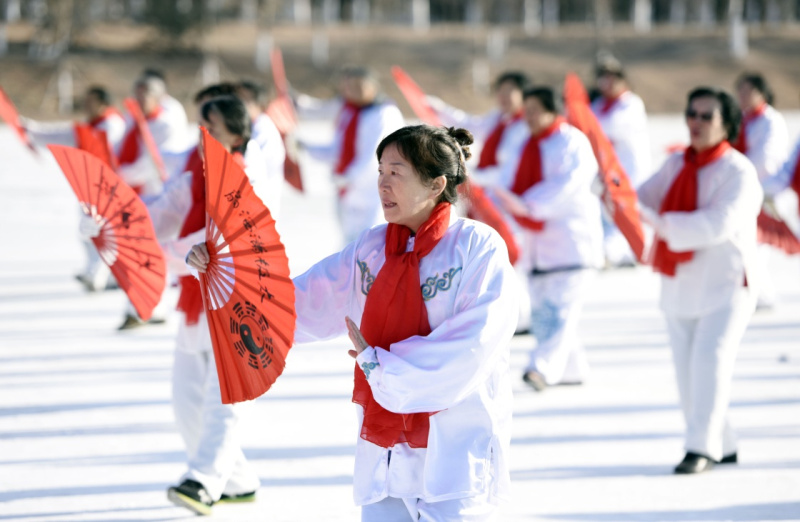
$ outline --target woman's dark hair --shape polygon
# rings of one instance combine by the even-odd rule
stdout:
[[[251,99],[260,106],[265,107],[266,105],[268,93],[263,84],[248,80],[241,80],[237,86],[237,94],[246,91]]]
[[[204,103],[200,110],[202,116],[204,120],[209,121],[209,116],[212,111],[216,112],[222,116],[225,127],[232,134],[242,137],[242,144],[232,150],[243,153],[250,138],[251,134],[251,124],[249,116],[243,102],[234,96],[227,95],[214,98]]]
[[[720,106],[720,112],[727,135],[727,140],[732,143],[738,136],[742,118],[740,109],[734,98],[726,92],[720,89],[716,89],[709,87],[699,87],[694,89],[688,94],[687,101],[687,110],[689,109],[693,100],[700,98],[710,97],[716,99]]]
[[[466,162],[471,156],[469,147],[473,142],[473,136],[468,130],[461,128],[449,128],[426,125],[417,125],[404,127],[385,137],[378,146],[376,154],[379,161],[385,148],[391,144],[395,144],[401,156],[408,161],[426,186],[440,176],[446,176],[446,184],[438,202],[448,202],[452,204],[457,201],[457,186],[467,180]]]
[[[774,94],[767,81],[761,74],[752,72],[744,72],[738,79],[736,83],[737,88],[744,83],[748,84],[757,91],[762,94],[767,104],[773,105],[774,98]]]
[[[86,95],[95,97],[100,103],[107,106],[111,105],[112,99],[107,89],[101,86],[92,86],[87,89]]]
[[[237,94],[237,85],[230,82],[223,82],[220,83],[209,85],[205,87],[196,93],[194,99],[194,103],[197,104],[209,99],[224,96],[232,96]]]
[[[526,100],[530,98],[536,98],[545,110],[552,113],[559,113],[560,111],[559,103],[552,88],[544,86],[536,86],[528,89],[523,93],[523,99]]]
[[[529,87],[530,83],[529,77],[524,73],[520,71],[506,71],[498,76],[495,82],[495,89],[498,89],[503,83],[511,83],[518,89],[521,91],[525,91]]]

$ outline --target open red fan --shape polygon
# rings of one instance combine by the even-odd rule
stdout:
[[[599,166],[600,176],[606,192],[605,196],[609,196],[613,204],[614,210],[612,218],[619,229],[628,242],[637,258],[643,262],[644,248],[644,235],[637,207],[637,195],[627,175],[624,171],[610,142],[602,130],[590,107],[587,93],[579,78],[574,73],[568,73],[565,79],[564,94],[565,106],[569,123],[583,132],[589,139]]]
[[[100,159],[107,165],[116,171],[117,162],[115,157],[110,148],[105,131],[94,128],[87,124],[75,124],[74,129],[77,147],[79,149],[90,153]]]
[[[146,118],[141,109],[138,102],[131,97],[124,99],[123,103],[133,119],[139,136],[156,168],[162,181],[167,181],[168,175],[163,160],[153,137],[149,129]]]
[[[780,217],[774,209],[768,209],[764,208],[757,217],[758,237],[758,242],[770,245],[781,250],[788,255],[800,254],[800,241],[789,227]]]
[[[155,237],[155,233],[146,206],[131,188],[120,179],[109,166],[90,153],[66,146],[48,145],[50,150],[61,168],[77,197],[85,214],[92,217],[101,227],[99,235],[92,239],[102,260],[109,266],[120,287],[125,291],[140,317],[147,321],[160,300],[166,282],[166,267],[162,251]]]
[[[211,258],[206,272],[199,277],[219,376],[222,402],[228,404],[253,399],[267,391],[283,371],[286,356],[293,343],[296,318],[294,289],[289,270],[288,261],[271,213],[255,194],[244,171],[224,148],[203,129],[202,146],[204,153],[206,189],[206,244]]]
[[[18,112],[13,104],[1,87],[0,90],[0,118],[10,125],[21,140],[31,151],[36,152],[35,148],[30,137],[22,126],[20,120]]]
[[[437,113],[428,103],[425,98],[425,93],[403,69],[398,66],[392,66],[391,71],[394,81],[416,115],[421,121],[429,125],[440,126],[442,123]]]
[[[279,48],[275,46],[271,53],[271,63],[273,79],[276,89],[277,97],[271,101],[267,108],[266,112],[278,129],[286,145],[287,136],[296,130],[298,119],[289,91],[289,83],[285,72],[282,54]],[[302,176],[298,160],[293,154],[288,146],[284,166],[284,175],[287,182],[302,193],[303,189]]]

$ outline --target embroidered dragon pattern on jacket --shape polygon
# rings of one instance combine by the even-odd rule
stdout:
[[[432,277],[426,278],[425,283],[421,287],[423,299],[426,301],[433,299],[439,291],[445,292],[444,291],[450,290],[454,276],[461,271],[462,267],[448,269],[440,278],[438,273]]]
[[[361,274],[361,289],[362,293],[366,296],[369,292],[375,280],[375,276],[372,275],[366,262],[357,259],[357,264],[360,270]]]

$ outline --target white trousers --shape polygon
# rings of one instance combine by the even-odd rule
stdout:
[[[84,239],[82,240],[87,256],[87,263],[83,274],[92,284],[95,290],[100,291],[105,290],[112,277],[109,267],[103,262],[93,242]]]
[[[496,520],[496,507],[488,502],[485,496],[428,503],[417,498],[403,499],[388,497],[376,503],[362,506],[362,513],[361,522],[407,522],[411,521],[430,522],[491,522]]]
[[[745,287],[736,293],[732,303],[707,315],[697,318],[680,318],[666,314],[666,319],[681,404],[687,428],[685,450],[701,454],[716,460],[736,452],[736,439],[728,419],[728,412],[735,361],[740,343],[755,307],[755,299]]]
[[[579,383],[586,379],[589,369],[585,352],[578,335],[578,325],[586,293],[586,288],[595,275],[592,270],[572,270],[528,277],[531,306],[531,330],[537,342],[535,348],[530,352],[527,370],[534,370],[542,374],[548,384],[553,385],[561,383]]]
[[[173,372],[173,406],[178,429],[185,442],[188,458],[188,470],[182,478],[195,480],[203,485],[214,500],[218,500],[222,493],[233,495],[256,491],[260,485],[259,478],[245,458],[236,435],[236,427],[246,403],[231,405],[222,404],[216,366],[205,316],[201,314],[199,323],[188,327],[183,320],[178,335]]]

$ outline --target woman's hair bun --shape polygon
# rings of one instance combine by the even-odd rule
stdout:
[[[451,127],[447,129],[447,134],[456,141],[460,147],[466,161],[471,158],[471,154],[468,146],[474,143],[473,135],[467,129]]]

